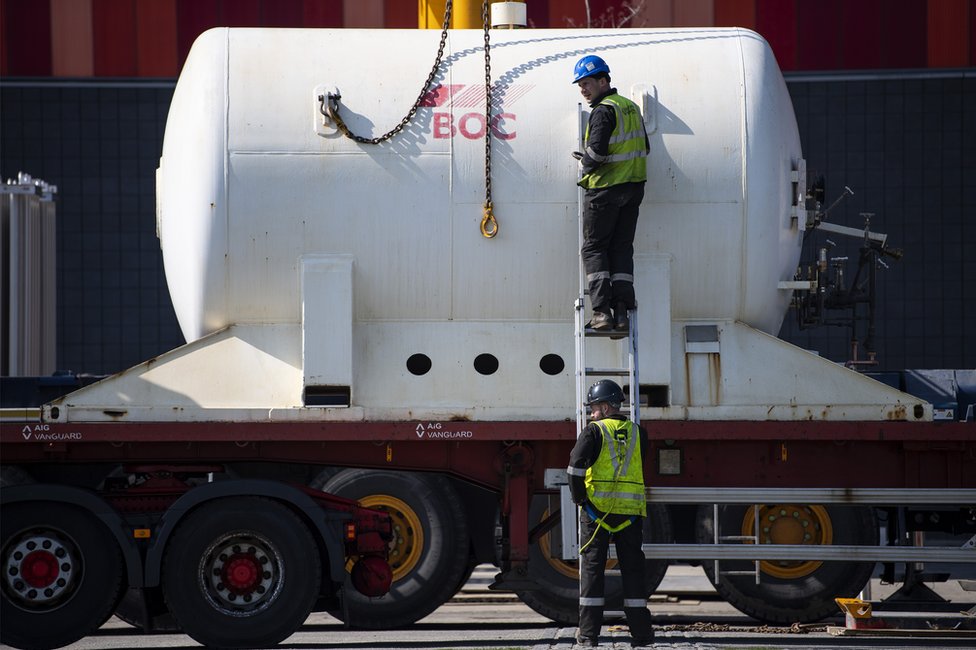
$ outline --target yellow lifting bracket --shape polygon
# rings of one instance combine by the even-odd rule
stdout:
[[[872,603],[857,598],[835,598],[835,601],[841,610],[845,613],[856,619],[868,619],[872,618]]]

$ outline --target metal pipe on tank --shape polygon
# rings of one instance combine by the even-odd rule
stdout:
[[[490,8],[490,23],[492,29],[518,29],[527,27],[527,9],[526,4],[523,0],[513,1],[507,1],[499,0],[493,2]]]
[[[442,18],[447,0],[418,0],[418,29],[442,29]]]
[[[451,27],[455,29],[479,29],[483,26],[482,17],[482,0],[454,0],[452,10]],[[418,0],[418,29],[443,29],[442,21],[445,12],[446,0]]]
[[[482,12],[483,0],[454,0],[454,4],[452,20],[452,27],[456,29],[479,29],[483,27]]]

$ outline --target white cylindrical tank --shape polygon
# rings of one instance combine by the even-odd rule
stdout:
[[[790,298],[776,283],[793,278],[803,231],[790,219],[795,190],[790,180],[802,157],[791,101],[770,48],[758,34],[740,29],[584,30],[500,31],[492,34],[491,72],[495,87],[492,187],[500,234],[485,240],[479,231],[484,197],[484,67],[481,31],[450,31],[438,84],[402,134],[378,146],[358,144],[323,126],[315,97],[324,88],[338,88],[347,125],[359,134],[376,137],[395,125],[412,105],[436,54],[437,32],[410,30],[213,29],[195,42],[177,85],[168,120],[158,178],[158,226],[171,296],[184,334],[189,341],[233,323],[285,323],[301,321],[300,257],[312,254],[345,254],[353,256],[353,316],[356,322],[570,322],[577,288],[577,166],[570,153],[577,149],[579,89],[570,82],[575,61],[590,53],[607,59],[618,92],[646,104],[651,146],[646,194],[635,244],[636,252],[670,256],[671,318],[737,320],[775,334]]]

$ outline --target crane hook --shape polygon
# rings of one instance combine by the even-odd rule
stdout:
[[[482,235],[486,238],[491,238],[495,237],[498,231],[498,226],[497,221],[493,213],[493,208],[492,203],[489,201],[484,204],[484,213],[480,227]]]

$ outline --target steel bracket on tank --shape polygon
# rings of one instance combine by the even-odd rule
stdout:
[[[337,96],[340,94],[336,86],[328,84],[322,84],[315,87],[312,92],[313,122],[313,127],[317,135],[324,137],[334,136],[340,133],[338,127],[328,114],[327,107],[327,100],[330,95]]]
[[[807,192],[807,168],[805,159],[800,159],[795,165],[796,168],[791,172],[792,202],[790,213],[790,224],[791,230],[798,230],[802,218],[805,228],[809,228],[810,216],[810,211],[806,210],[805,203]]]
[[[658,127],[658,91],[654,84],[637,83],[631,87],[631,99],[640,108],[645,126],[646,133],[650,135],[656,132]]]

